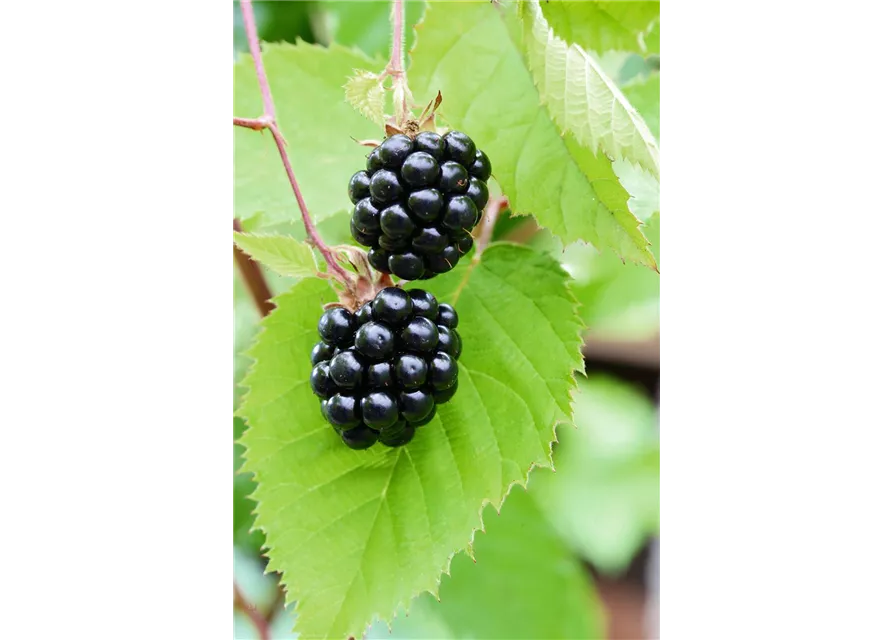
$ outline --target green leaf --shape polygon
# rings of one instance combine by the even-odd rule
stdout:
[[[660,20],[658,19],[652,27],[650,31],[645,38],[645,45],[647,50],[652,52],[659,53],[660,49]]]
[[[658,212],[660,208],[660,186],[655,178],[640,168],[626,161],[622,160],[614,163],[614,169],[623,186],[630,194],[629,208],[642,221],[648,221],[654,213]]]
[[[241,249],[255,260],[264,264],[281,275],[299,278],[317,275],[318,270],[312,250],[308,244],[297,241],[294,237],[284,235],[266,234],[254,234],[233,232],[234,241]]]
[[[551,0],[542,5],[543,14],[558,36],[567,42],[575,43],[600,53],[611,50],[638,52],[644,55],[659,53],[659,34],[657,39],[648,37],[657,26],[661,3],[649,1],[622,1],[592,2]]]
[[[245,448],[234,442],[233,454],[234,462],[234,478],[233,487],[234,491],[233,514],[233,543],[237,546],[259,556],[264,540],[263,532],[257,530],[253,530],[254,518],[252,511],[256,504],[248,498],[256,486],[249,474],[239,472],[244,462],[242,456]],[[233,421],[234,440],[241,437],[245,427],[244,421],[234,416]]]
[[[392,30],[390,18],[392,2],[377,2],[341,1],[322,2],[323,21],[332,40],[342,45],[359,48],[370,56],[390,57],[392,43]],[[407,50],[412,44],[413,31],[412,26],[420,19],[426,3],[415,0],[404,0],[405,13],[404,20],[405,41]]]
[[[351,108],[344,100],[344,84],[356,69],[376,69],[384,65],[359,53],[336,46],[325,48],[300,42],[296,45],[263,43],[263,57],[277,111],[277,122],[288,144],[287,151],[309,211],[316,222],[336,214],[345,208],[347,183],[351,173],[365,167],[366,150],[352,139],[381,138],[384,132]],[[300,212],[272,137],[269,133],[234,127],[234,217],[249,218],[260,213],[265,226],[300,219]],[[251,57],[242,54],[234,66],[234,114],[243,117],[257,117],[264,111]]]
[[[578,45],[566,43],[554,34],[543,17],[539,1],[525,1],[520,4],[525,23],[525,41],[530,70],[554,120],[562,130],[569,130],[586,148],[603,150],[612,160],[626,158],[659,176],[659,153],[657,144],[641,117],[597,62]]]
[[[581,305],[581,315],[592,333],[604,340],[645,340],[653,338],[659,332],[660,318],[660,277],[656,272],[639,267],[624,266],[615,256],[608,254],[598,254],[588,247],[574,244],[562,252],[561,258],[564,265],[573,275],[572,288]],[[658,261],[660,257],[660,226],[659,214],[654,214],[645,225],[646,235],[652,243],[652,248]]]
[[[238,382],[243,378],[251,362],[244,353],[251,343],[256,333],[259,320],[258,311],[254,305],[251,297],[235,266],[233,272],[233,321],[234,325],[233,344],[234,402],[236,406],[241,395],[237,386]]]
[[[298,601],[297,631],[304,637],[359,637],[375,616],[386,620],[423,590],[434,592],[454,553],[467,548],[480,522],[484,503],[500,504],[512,483],[524,484],[533,465],[549,466],[555,424],[569,415],[573,372],[582,368],[580,329],[566,274],[551,257],[520,246],[499,244],[489,247],[475,268],[470,260],[426,285],[441,301],[456,302],[463,342],[458,392],[408,446],[395,450],[379,446],[357,452],[346,448],[320,415],[319,402],[309,389],[310,354],[322,305],[336,298],[323,281],[309,277],[275,300],[277,307],[263,322],[264,329],[250,354],[256,360],[244,383],[249,390],[239,413],[250,425],[241,441],[246,446],[245,467],[256,479],[257,525],[266,532],[271,570],[282,572],[290,601]]]
[[[441,585],[439,603],[428,594],[414,601],[406,617],[397,616],[391,633],[377,624],[366,638],[370,640],[473,638],[488,640],[499,638],[605,638],[605,621],[592,582],[579,559],[554,529],[528,493],[517,487],[511,491],[500,513],[489,507],[484,514],[485,531],[475,535],[474,563],[469,557],[456,558]],[[531,482],[535,483],[542,471],[532,474]]]
[[[637,79],[623,86],[622,90],[632,104],[638,111],[658,141],[660,134],[660,73],[654,73],[644,79]]]
[[[438,112],[454,127],[467,132],[490,157],[494,175],[510,200],[514,212],[534,214],[541,225],[550,229],[567,245],[578,239],[618,253],[621,257],[650,266],[655,266],[639,221],[628,211],[628,197],[605,155],[578,142],[568,131],[564,133],[552,120],[527,67],[520,19],[511,6],[493,6],[488,2],[438,3],[430,3],[418,31],[420,35],[409,72],[414,94],[422,101],[442,91],[444,100]]]
[[[377,74],[367,71],[358,70],[348,81],[344,88],[347,101],[360,113],[365,117],[382,128],[384,127],[384,89]]]
[[[555,449],[555,474],[535,474],[530,486],[530,491],[554,526],[569,543],[597,567],[607,572],[621,572],[647,539],[659,531],[659,512],[660,460],[656,411],[650,400],[632,386],[605,375],[581,381],[575,400],[575,427],[563,423],[559,428],[560,442]]]
[[[247,371],[251,360],[244,354],[252,342],[259,328],[260,314],[237,269],[234,264],[233,273],[233,321],[234,325],[233,342],[234,360],[233,364],[234,382],[234,407],[238,405],[241,398],[241,388],[238,386]],[[281,276],[263,267],[262,271],[273,295],[289,290],[295,281],[293,278]]]

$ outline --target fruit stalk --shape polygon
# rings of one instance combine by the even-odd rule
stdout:
[[[259,131],[267,128],[273,137],[301,213],[309,242],[319,250],[334,278],[349,288],[351,279],[347,273],[336,261],[331,251],[322,239],[314,226],[293,170],[285,148],[286,142],[278,128],[275,116],[275,108],[269,84],[261,56],[260,45],[251,0],[239,0],[250,50],[253,59],[264,106],[264,115],[257,119],[233,118],[234,126],[240,126]]]

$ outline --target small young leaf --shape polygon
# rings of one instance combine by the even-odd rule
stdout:
[[[344,87],[347,101],[359,112],[371,121],[380,126],[384,124],[384,89],[377,74],[367,71],[357,70]]]
[[[636,52],[645,55],[659,53],[659,35],[656,40],[648,37],[655,28],[659,19],[660,5],[659,1],[609,1],[605,2],[552,0],[542,5],[543,15],[558,35],[568,43],[575,43],[599,53],[611,50]]]
[[[625,158],[659,176],[659,152],[657,144],[642,118],[595,60],[576,44],[569,45],[555,35],[543,17],[539,2],[534,0],[524,0],[520,6],[525,25],[525,43],[530,69],[540,93],[556,123],[564,130],[571,131],[582,144],[591,149],[600,148],[613,160]]]
[[[317,275],[318,270],[311,247],[290,236],[269,234],[254,234],[234,232],[233,236],[235,243],[255,260],[264,264],[281,275],[299,278]]]
[[[415,94],[428,100],[442,90],[444,100],[438,112],[451,127],[467,132],[490,157],[494,175],[517,213],[535,214],[537,221],[557,235],[566,245],[581,239],[603,250],[611,249],[623,258],[654,267],[654,260],[648,249],[648,243],[628,205],[629,194],[624,190],[607,156],[596,148],[589,148],[556,125],[532,78],[523,44],[523,24],[513,4],[481,2],[437,3],[429,3],[422,23],[417,29],[419,35],[409,71]]]
[[[282,572],[289,602],[298,601],[297,631],[304,637],[359,637],[374,617],[390,620],[398,606],[408,607],[412,598],[424,591],[434,592],[454,553],[466,549],[480,522],[484,503],[501,504],[511,484],[525,484],[532,466],[549,466],[555,424],[569,414],[574,371],[582,369],[580,325],[565,273],[553,258],[518,245],[495,244],[487,249],[476,267],[470,259],[425,286],[443,302],[455,303],[464,347],[459,362],[459,390],[449,402],[439,406],[434,421],[419,430],[411,444],[395,450],[378,445],[363,451],[349,450],[320,415],[319,401],[309,389],[310,352],[318,337],[316,328],[322,305],[336,298],[328,284],[314,277],[301,280],[291,291],[275,299],[276,308],[262,323],[264,330],[249,354],[256,360],[243,385],[249,388],[239,412],[250,425],[240,442],[245,446],[245,467],[256,479],[257,524],[266,534],[271,570]]]

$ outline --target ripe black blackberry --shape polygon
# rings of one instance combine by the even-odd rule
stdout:
[[[374,269],[408,280],[426,279],[451,270],[462,256],[471,251],[473,243],[470,233],[480,219],[489,195],[487,184],[491,171],[489,159],[466,134],[453,130],[443,136],[425,130],[412,139],[403,133],[391,136],[368,155],[366,170],[355,173],[349,181],[348,194],[355,206],[351,221],[352,236],[363,246],[370,247],[367,258]]]
[[[318,329],[321,340],[312,350],[310,382],[313,392],[322,399],[321,408],[323,414],[350,449],[366,449],[378,441],[392,448],[406,444],[413,438],[416,429],[430,422],[436,414],[436,405],[446,402],[455,394],[458,384],[458,360],[463,345],[456,329],[459,320],[454,308],[447,304],[439,304],[432,293],[419,289],[407,291],[394,287],[384,289],[354,313],[340,307],[327,309],[319,320]]]

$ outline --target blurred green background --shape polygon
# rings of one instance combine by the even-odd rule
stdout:
[[[659,449],[657,407],[659,376],[659,276],[646,268],[622,264],[614,255],[601,255],[591,247],[576,243],[566,248],[529,218],[502,216],[493,237],[529,244],[555,254],[572,276],[586,329],[587,377],[581,377],[576,398],[576,426],[560,425],[555,453],[556,473],[537,469],[527,491],[514,487],[499,517],[491,506],[485,510],[486,533],[475,537],[475,560],[457,555],[440,591],[440,602],[427,595],[415,600],[408,615],[398,615],[390,631],[383,622],[372,625],[368,638],[426,638],[565,637],[646,638],[657,632],[651,616],[658,596],[652,544],[659,532]],[[385,2],[254,2],[260,39],[270,42],[303,40],[325,46],[334,41],[386,59],[390,49],[389,3]],[[293,638],[293,611],[285,610],[277,574],[264,575],[263,534],[252,529],[251,477],[239,473],[241,448],[234,444],[234,587],[238,594],[234,608],[234,638],[258,638],[250,613],[266,619],[272,638]],[[659,58],[611,51],[597,58],[659,137]],[[243,354],[258,330],[259,314],[234,267],[234,409],[243,393],[238,385],[250,362]],[[656,184],[645,182],[628,187],[636,202],[630,206],[643,222],[659,263],[659,193]],[[356,244],[348,234],[347,211],[320,224],[320,232],[328,244]],[[248,49],[240,10],[234,2],[233,25],[234,58]],[[412,27],[423,16],[424,2],[407,1],[407,51],[413,43]],[[291,280],[264,270],[274,295],[289,288]],[[274,230],[303,238],[300,224],[282,224]],[[569,594],[556,612],[552,599],[539,596],[557,591]],[[240,437],[245,423],[233,418],[233,439]],[[251,220],[245,220],[245,231],[251,231]]]

